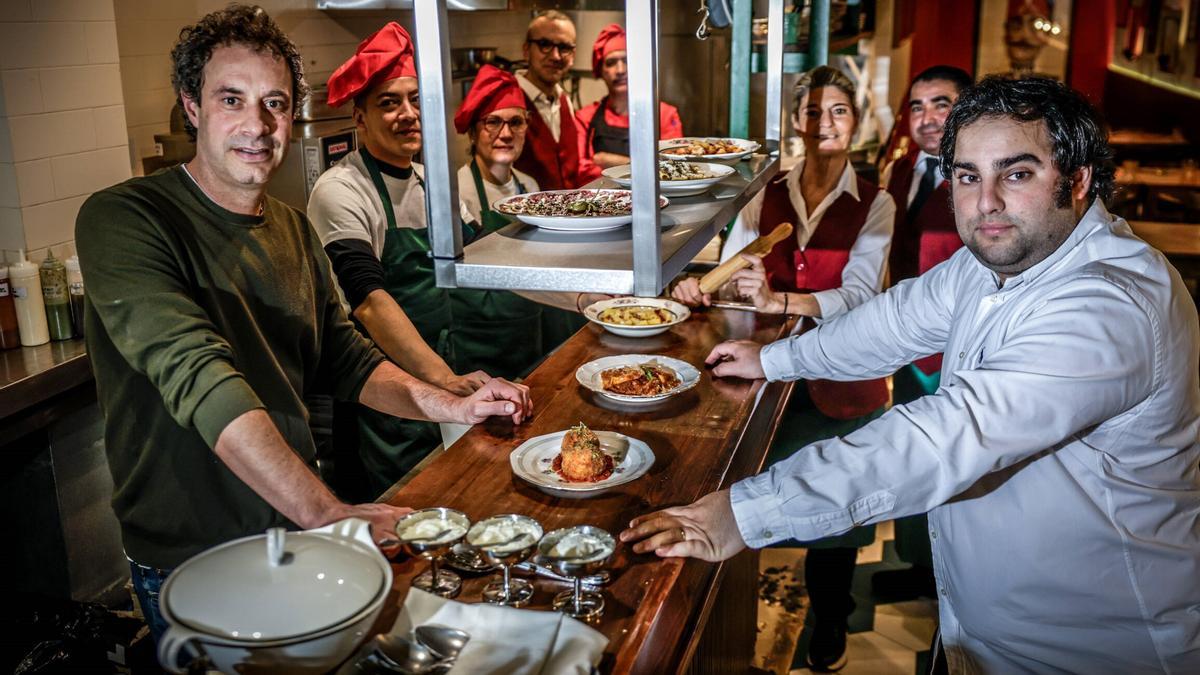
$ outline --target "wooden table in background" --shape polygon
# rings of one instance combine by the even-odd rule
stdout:
[[[1194,168],[1190,170],[1180,167],[1136,167],[1130,171],[1122,167],[1117,169],[1115,180],[1119,184],[1132,186],[1141,184],[1150,187],[1181,188],[1200,188],[1200,169]]]
[[[750,338],[764,344],[783,336],[792,324],[780,318],[733,310],[701,311],[663,335],[641,339],[620,338],[590,324],[569,340],[527,378],[536,408],[533,419],[517,427],[503,421],[478,425],[404,485],[384,497],[390,503],[417,508],[443,506],[463,510],[473,521],[501,513],[520,513],[536,518],[546,530],[582,524],[599,526],[616,536],[634,516],[667,506],[685,504],[759,471],[791,389],[791,384],[713,379],[702,361],[716,343],[731,338]],[[757,598],[757,552],[749,550],[722,564],[635,554],[620,542],[611,562],[612,581],[603,589],[607,606],[603,617],[594,626],[610,639],[600,670],[613,673],[746,672],[754,651]],[[656,456],[648,475],[596,498],[578,500],[553,498],[518,480],[511,471],[508,454],[526,439],[568,428],[581,420],[593,429],[616,431],[646,442]],[[695,388],[654,407],[634,409],[601,402],[575,381],[575,368],[598,357],[625,353],[660,354],[688,361],[701,369],[701,381]],[[427,568],[425,561],[409,561],[394,565],[400,603],[413,577]],[[530,609],[548,609],[553,595],[569,586],[534,577],[536,594]],[[466,579],[459,601],[478,602],[486,577]]]
[[[1184,278],[1200,279],[1200,223],[1170,223],[1146,221],[1129,221],[1130,227],[1137,236],[1165,254]]]

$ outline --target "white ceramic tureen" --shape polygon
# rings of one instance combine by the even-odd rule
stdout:
[[[160,642],[158,652],[161,665],[174,673],[191,656],[206,655],[213,667],[225,673],[254,672],[325,673],[346,659],[367,636],[393,583],[391,567],[372,541],[367,521],[348,519],[314,530],[287,533],[281,528],[223,544],[189,559],[172,573],[161,589],[160,608],[170,627]]]

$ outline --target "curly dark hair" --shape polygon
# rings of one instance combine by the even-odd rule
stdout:
[[[181,97],[185,96],[199,102],[201,98],[203,70],[217,46],[245,45],[261,53],[269,53],[284,60],[288,65],[292,79],[292,102],[293,112],[298,110],[302,101],[308,96],[309,89],[304,79],[303,61],[295,45],[260,6],[232,4],[226,8],[210,13],[195,24],[184,27],[171,53],[172,63],[172,82],[179,105],[183,104]],[[185,114],[184,125],[190,137],[195,141],[197,131]]]
[[[1082,95],[1053,78],[1033,76],[1021,79],[1011,79],[1001,76],[988,76],[962,92],[945,123],[940,149],[942,172],[949,179],[952,175],[957,134],[960,130],[983,118],[1009,117],[1022,122],[1044,121],[1051,143],[1053,163],[1062,177],[1056,191],[1056,206],[1064,208],[1070,204],[1071,176],[1082,167],[1092,167],[1092,177],[1087,199],[1107,201],[1111,198],[1115,183],[1115,168],[1106,125],[1100,114]]]

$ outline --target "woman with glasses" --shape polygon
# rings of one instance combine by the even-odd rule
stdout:
[[[508,224],[509,220],[490,206],[502,198],[540,190],[534,178],[512,167],[524,148],[529,114],[522,91],[514,75],[487,64],[481,68],[454,119],[456,131],[469,134],[471,158],[457,173],[465,240],[481,237]],[[529,298],[501,290],[456,289],[451,294],[451,307],[455,325],[450,335],[456,363],[460,368],[480,369],[509,379],[525,375],[540,358],[572,334],[580,321],[578,315],[552,305],[575,308],[582,300],[578,293],[531,293]]]
[[[757,237],[785,222],[794,224],[796,235],[780,243],[766,257],[744,256],[751,266],[734,274],[730,289],[753,302],[759,312],[793,314],[812,317],[819,322],[832,319],[881,292],[892,234],[895,204],[887,192],[857,176],[847,156],[858,124],[854,84],[844,73],[823,65],[801,76],[793,91],[792,123],[805,148],[804,158],[789,171],[773,179],[741,212],[722,248],[722,260],[732,256]],[[873,543],[875,526],[859,527],[842,536],[806,543],[805,580],[815,621],[806,658],[812,670],[831,671],[844,665],[847,619],[853,608],[850,590],[858,548]],[[771,465],[815,441],[848,434],[881,414],[888,397],[884,379],[859,382],[808,381],[806,387],[796,387],[768,456]],[[698,281],[689,278],[675,286],[672,296],[691,305],[710,304],[711,296],[700,293]]]

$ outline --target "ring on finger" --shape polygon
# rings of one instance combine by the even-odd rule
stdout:
[[[686,530],[686,529],[681,527],[680,529],[679,527],[679,533],[680,541],[683,542],[687,541]]]

